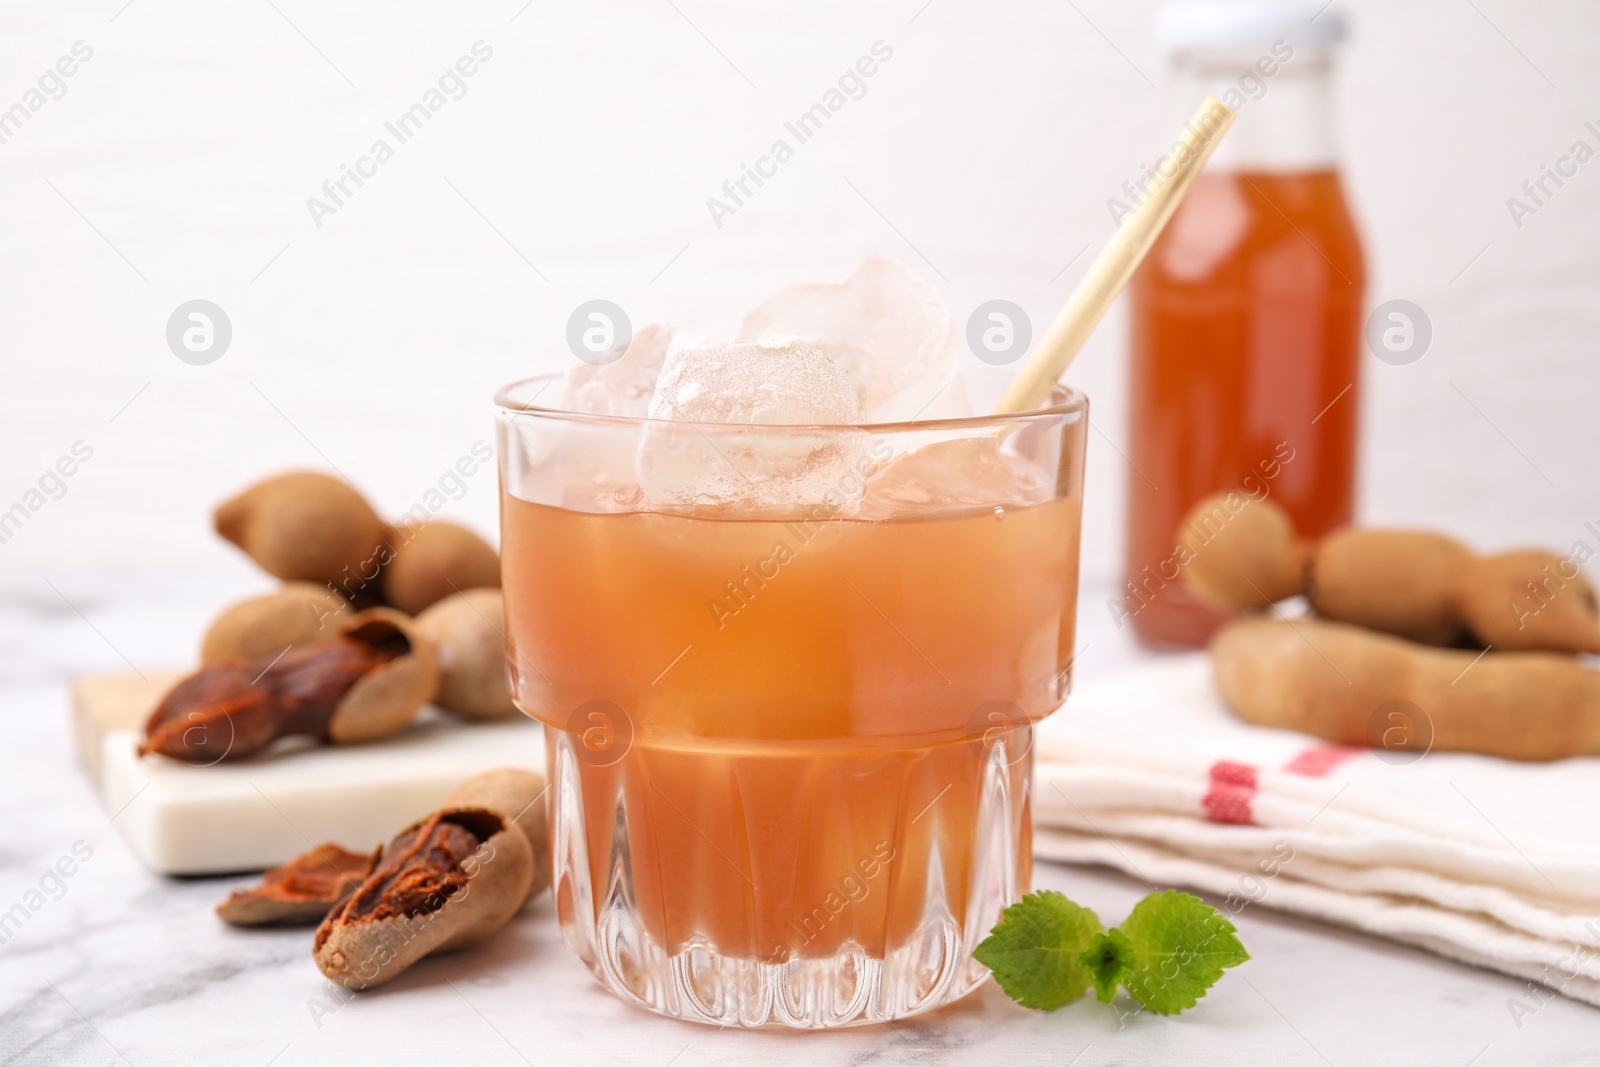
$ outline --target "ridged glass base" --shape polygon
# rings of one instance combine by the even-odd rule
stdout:
[[[1032,783],[1028,728],[1015,731],[975,757],[966,745],[901,755],[890,767],[909,802],[919,804],[931,781],[962,779],[920,811],[903,804],[859,811],[851,830],[877,841],[879,863],[866,859],[826,890],[807,875],[823,832],[812,827],[777,849],[752,831],[817,800],[803,789],[763,811],[751,809],[746,791],[739,824],[731,828],[706,817],[674,839],[669,833],[692,807],[690,798],[668,796],[661,783],[687,759],[707,793],[751,777],[749,762],[762,759],[756,777],[783,773],[782,755],[652,754],[637,747],[615,765],[597,766],[575,749],[573,735],[547,727],[554,890],[565,941],[602,984],[630,1002],[671,1017],[720,1026],[825,1028],[892,1021],[954,1002],[981,984],[989,972],[970,957],[1007,905],[1017,900],[1029,881],[1028,798]],[[818,790],[838,788],[826,774],[814,770],[808,780]],[[847,775],[872,774],[845,761]],[[832,853],[821,869],[839,869]],[[817,904],[795,910],[793,900]]]
[[[675,1018],[723,1026],[779,1026],[812,1029],[885,1022],[905,1018],[950,1003],[976,988],[989,973],[960,951],[960,931],[952,924],[926,930],[928,944],[891,951],[887,960],[874,958],[862,951],[847,949],[825,959],[796,959],[777,965],[723,956],[706,947],[695,947],[669,957],[651,944],[640,954],[614,923],[600,932],[606,949],[593,971],[604,985],[633,1003]]]

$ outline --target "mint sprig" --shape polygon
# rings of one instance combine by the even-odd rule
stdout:
[[[1024,1006],[1048,1012],[1082,997],[1092,984],[1100,1002],[1111,1003],[1121,986],[1150,1011],[1168,1016],[1194,1006],[1225,970],[1251,958],[1237,938],[1235,926],[1220,912],[1193,895],[1170,890],[1146,896],[1119,927],[1106,931],[1094,912],[1051,890],[1034,892],[1006,909],[988,938],[977,947],[974,957],[990,968],[1003,991]]]

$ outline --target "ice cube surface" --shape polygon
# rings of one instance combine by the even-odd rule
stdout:
[[[746,514],[802,513],[807,506],[820,506],[863,460],[868,442],[864,432],[847,428],[864,420],[858,397],[843,369],[817,346],[799,342],[777,345],[746,344],[677,350],[667,355],[648,414],[660,422],[647,426],[640,445],[639,472],[646,505],[669,510],[720,509]],[[836,513],[859,504],[859,493],[844,505],[826,505]]]
[[[597,365],[582,363],[566,370],[562,393],[558,405],[565,410],[603,416],[644,417],[648,412],[654,388],[675,330],[672,326],[650,323],[634,332],[624,352],[615,360]]]
[[[650,418],[721,424],[801,425],[848,425],[863,421],[862,408],[844,370],[818,347],[801,341],[778,345],[744,344],[678,350],[669,354],[659,376],[649,412]]]
[[[861,514],[869,518],[887,518],[896,514],[959,510],[996,506],[1022,506],[1047,502],[1052,496],[1051,474],[1034,461],[1009,449],[999,437],[991,433],[978,436],[940,440],[892,457],[871,475]]]
[[[958,325],[937,292],[896,261],[874,257],[866,259],[850,277],[837,283],[799,283],[783,289],[747,316],[738,335],[741,341],[804,340],[821,349],[844,369],[870,422],[884,422],[959,416],[967,413],[957,374],[960,337]]]
[[[522,469],[514,480],[528,499],[582,511],[597,512],[633,510],[639,499],[634,437],[612,426],[577,420],[552,420],[536,435],[516,435],[525,447],[511,461]],[[562,410],[597,416],[645,418],[659,372],[675,331],[671,325],[649,324],[635,331],[623,351],[601,364],[581,363],[568,369],[545,402]]]

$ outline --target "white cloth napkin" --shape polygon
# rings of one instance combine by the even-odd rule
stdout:
[[[1036,733],[1035,850],[1039,858],[1114,866],[1157,885],[1197,887],[1234,914],[1248,907],[1275,908],[1426,948],[1439,954],[1527,979],[1530,1012],[1549,990],[1600,1006],[1600,759],[1533,764],[1433,751],[1408,762],[1394,754],[1332,747],[1300,734],[1252,726],[1233,717],[1214,694],[1207,655],[1195,652],[1162,660],[1082,686]]]

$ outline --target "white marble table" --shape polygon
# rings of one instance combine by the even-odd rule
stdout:
[[[991,985],[952,1008],[899,1025],[822,1034],[740,1033],[667,1021],[626,1006],[597,987],[561,945],[547,896],[478,950],[421,964],[389,986],[341,1004],[311,963],[309,930],[239,931],[219,923],[210,908],[240,878],[174,880],[148,874],[126,852],[71,755],[67,731],[66,682],[73,671],[182,661],[208,611],[244,591],[237,584],[66,574],[10,578],[0,585],[0,817],[0,914],[26,898],[46,870],[81,840],[93,853],[0,948],[0,1064],[221,1064],[258,1067],[321,1063],[621,1064],[662,1067],[732,1064],[998,1063],[1076,1065],[1171,1063],[1539,1065],[1592,1064],[1600,1057],[1600,1011],[1557,997],[1517,1025],[1506,1005],[1521,983],[1399,946],[1249,908],[1237,920],[1254,960],[1225,977],[1198,1009],[1177,1019],[1127,1015],[1128,1006],[1081,1002],[1048,1016],[1018,1008]],[[1123,914],[1142,893],[1142,885],[1109,871],[1040,865],[1035,884],[1058,889],[1106,914]],[[1086,596],[1083,671],[1105,670],[1138,654],[1106,626],[1096,599]]]

